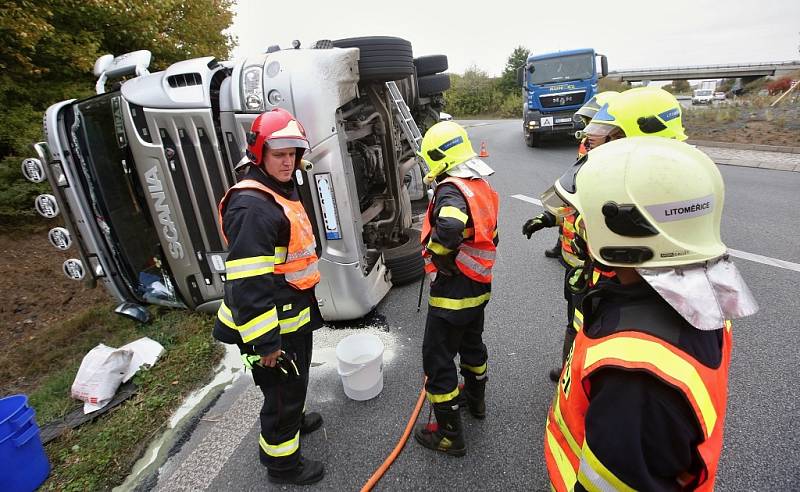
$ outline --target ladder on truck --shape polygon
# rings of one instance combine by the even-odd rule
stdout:
[[[393,111],[396,120],[400,126],[406,139],[415,153],[419,151],[421,146],[422,137],[421,133],[408,108],[395,82],[390,81],[385,84],[389,91],[393,106]],[[428,164],[422,159],[418,158],[423,176],[429,172]]]

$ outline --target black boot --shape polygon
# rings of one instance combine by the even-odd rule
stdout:
[[[466,448],[463,436],[463,429],[459,412],[458,406],[452,402],[434,404],[433,409],[437,423],[436,430],[430,429],[425,425],[418,425],[414,433],[415,439],[422,445],[427,448],[445,453],[452,456],[464,456],[466,453]]]
[[[465,376],[464,394],[467,407],[471,415],[478,419],[484,419],[486,416],[485,393],[485,389],[488,378],[484,373],[482,380],[470,375]]]
[[[300,429],[300,434],[303,435],[309,434],[320,428],[322,426],[323,420],[320,414],[316,412],[308,412],[303,414]]]
[[[286,471],[268,471],[268,478],[271,483],[281,484],[308,485],[320,481],[324,476],[325,472],[323,463],[319,461],[304,458],[300,456],[300,461],[294,469]]]

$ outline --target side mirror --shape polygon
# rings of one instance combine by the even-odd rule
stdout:
[[[601,71],[602,77],[606,77],[608,74],[608,66],[607,57],[604,55],[600,55],[601,67]]]
[[[110,54],[106,54],[98,58],[95,63],[93,69],[93,73],[97,78],[104,73],[114,60],[114,56]]]
[[[517,79],[517,83],[520,87],[524,86],[524,66],[517,68],[516,73]]]
[[[535,66],[532,64],[531,64],[527,66],[527,71],[532,74],[535,70]]]

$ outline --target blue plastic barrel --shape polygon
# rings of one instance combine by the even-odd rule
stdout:
[[[42,445],[39,433],[39,429],[34,419],[35,411],[28,406],[26,395],[14,395],[0,399],[0,491],[15,492],[30,492],[36,490],[46,479],[50,470],[50,466]]]

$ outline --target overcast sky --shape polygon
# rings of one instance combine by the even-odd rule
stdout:
[[[398,36],[412,41],[414,56],[442,53],[449,57],[450,72],[461,73],[472,64],[493,75],[499,75],[514,47],[521,45],[536,53],[588,47],[608,56],[610,70],[653,67],[794,60],[800,59],[800,0],[660,0],[656,3],[645,0],[579,0],[555,2],[495,0],[478,3],[484,7],[466,7],[467,2],[447,2],[432,0],[370,0],[308,0],[281,2],[261,0],[238,0],[232,32],[239,40],[234,57],[260,52],[273,43],[287,48],[297,38],[306,46],[316,40],[372,35]],[[595,13],[592,9],[604,4],[608,6]]]

